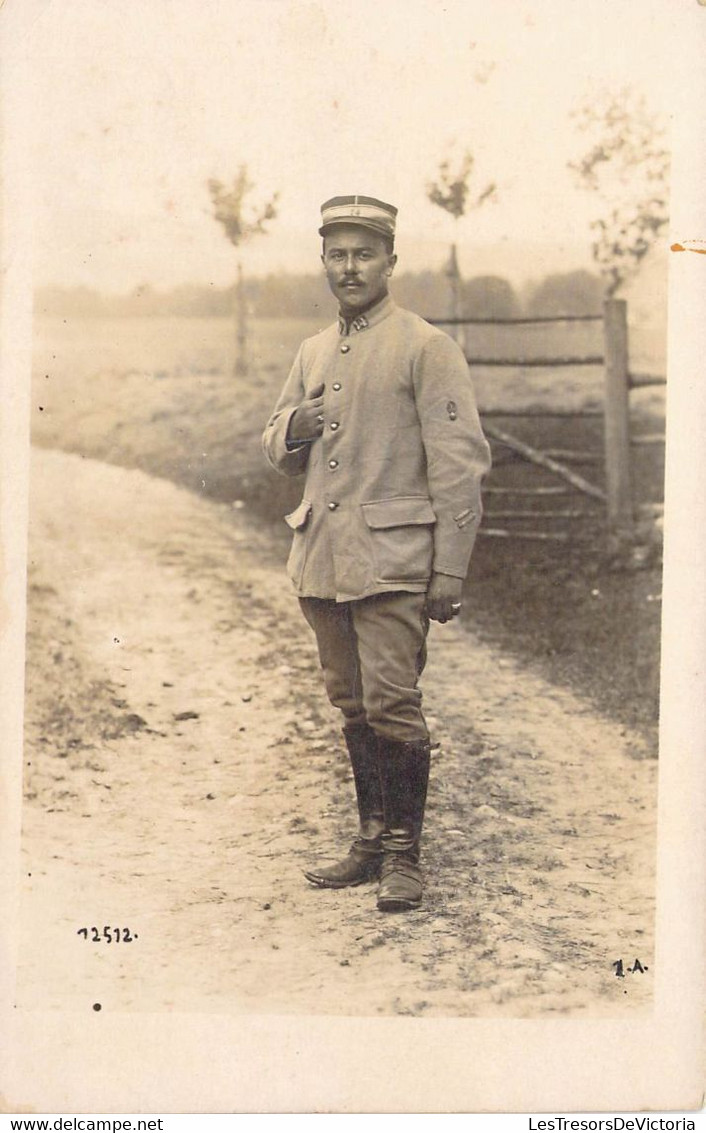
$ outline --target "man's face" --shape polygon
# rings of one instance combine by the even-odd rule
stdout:
[[[375,304],[387,293],[388,281],[396,262],[396,256],[388,252],[383,238],[370,230],[353,225],[341,225],[325,235],[322,259],[331,291],[338,299],[342,313],[349,315],[359,314]]]

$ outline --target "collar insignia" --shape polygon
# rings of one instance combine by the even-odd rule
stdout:
[[[338,324],[340,334],[344,335],[352,330],[359,332],[369,327],[369,322],[366,315],[362,314],[352,319],[349,325],[343,317],[339,317]]]

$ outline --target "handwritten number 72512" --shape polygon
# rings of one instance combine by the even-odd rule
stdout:
[[[84,927],[77,930],[77,935],[83,936],[85,940],[89,940],[94,943],[129,943],[138,939],[138,933],[132,933],[129,928],[124,928],[104,926],[101,932],[95,925],[90,928]]]

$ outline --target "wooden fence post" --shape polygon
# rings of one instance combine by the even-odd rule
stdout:
[[[604,419],[604,442],[607,506],[608,538],[609,549],[617,552],[629,546],[633,536],[633,508],[629,409],[629,371],[627,305],[625,300],[609,299],[604,305],[605,402]]]

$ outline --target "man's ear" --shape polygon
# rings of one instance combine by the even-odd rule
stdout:
[[[397,262],[397,254],[392,254],[389,258],[389,268],[386,274],[390,277],[392,275],[394,268]]]

